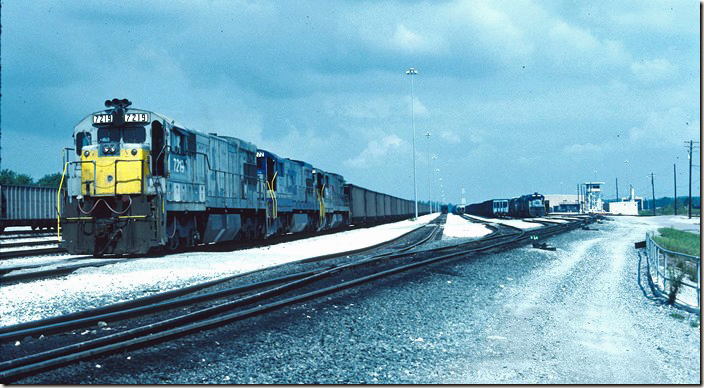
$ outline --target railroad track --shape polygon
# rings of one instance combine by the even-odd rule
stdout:
[[[5,259],[18,258],[34,256],[59,254],[66,253],[66,250],[57,246],[56,247],[42,248],[22,250],[8,251],[0,252],[0,260]]]
[[[0,285],[6,285],[24,281],[43,279],[66,275],[71,273],[78,269],[86,267],[98,267],[136,259],[134,258],[117,258],[113,259],[107,259],[85,263],[81,263],[34,271],[5,275],[12,272],[44,267],[57,263],[49,263],[24,265],[9,267],[0,267]],[[394,239],[371,246],[349,251],[304,259],[307,262],[319,261],[344,255],[352,255],[387,246],[393,249],[401,249],[394,247],[394,244],[409,244],[406,249],[410,249],[417,245],[426,241],[436,235],[439,229],[435,228],[433,233],[432,233],[417,243],[409,242],[407,236],[415,232],[415,229]],[[72,261],[90,258],[90,256],[69,259]],[[441,220],[444,224],[444,217],[440,215]],[[280,239],[274,243],[281,243]],[[26,251],[17,251],[18,254]],[[432,222],[438,223],[440,221],[436,220]],[[148,258],[152,256],[146,256],[142,258]]]
[[[42,279],[69,274],[81,268],[92,267],[98,267],[117,263],[127,260],[125,259],[115,259],[111,260],[104,260],[99,262],[81,263],[63,266],[36,271],[5,275],[4,274],[15,271],[34,268],[39,268],[45,265],[18,267],[10,267],[0,268],[0,284],[5,285],[22,281]]]
[[[55,233],[47,233],[36,232],[32,233],[21,233],[23,234],[8,233],[4,235],[0,235],[0,241],[20,239],[28,238],[43,237],[52,237],[58,235]],[[22,231],[25,232],[30,232],[28,231]]]
[[[57,245],[56,240],[43,240],[39,241],[34,241],[18,242],[4,243],[0,243],[0,248],[12,248],[28,246],[40,246],[53,245]]]
[[[168,254],[188,252],[229,252],[273,245],[298,240],[305,238],[323,236],[331,234],[363,228],[369,228],[377,225],[365,225],[363,226],[353,226],[343,229],[330,229],[321,231],[274,236],[264,240],[242,241],[237,241],[214,244],[199,245],[185,249],[174,251],[165,250],[153,252],[142,257],[149,257],[162,256]],[[55,246],[55,247],[30,250],[23,250],[0,252],[0,260],[5,259],[17,258],[42,255],[66,253],[65,249]],[[22,242],[0,243],[0,248],[14,248],[28,246],[39,246],[57,244],[53,241],[33,242]],[[53,233],[47,234],[35,234],[31,237],[44,237],[57,236]],[[0,236],[0,242],[3,239],[16,239],[19,237]],[[23,234],[32,234],[31,231],[17,231]],[[364,247],[362,250],[369,249]],[[386,242],[378,245],[384,245]]]
[[[9,236],[20,235],[24,236],[29,235],[35,236],[46,235],[54,235],[57,233],[53,232],[48,232],[45,230],[20,230],[18,231],[6,231],[2,233],[2,237],[13,238],[17,238],[15,237],[11,237]]]
[[[399,249],[372,256],[366,256],[340,263],[322,265],[327,260],[301,261],[300,266],[290,266],[297,271],[279,277],[190,296],[180,297],[195,290],[189,289],[176,290],[164,300],[142,303],[146,298],[45,320],[0,328],[0,342],[6,342],[29,336],[60,332],[93,325],[102,320],[114,321],[184,306],[192,306],[206,302],[211,304],[191,312],[86,341],[77,342],[46,351],[0,362],[0,382],[5,383],[15,381],[20,378],[89,358],[144,347],[224,325],[362,285],[378,279],[443,261],[457,259],[473,254],[524,244],[533,234],[544,237],[579,228],[584,222],[555,225],[528,232],[519,231],[512,227],[492,226],[496,231],[487,237],[454,246],[428,249],[417,249],[437,235],[437,227],[427,235],[408,244],[397,241]],[[228,279],[215,280],[213,284],[192,285],[200,291],[216,284],[221,286],[227,281],[246,276],[242,274]],[[219,303],[213,300],[236,295],[235,299]],[[338,274],[345,273],[344,279]]]

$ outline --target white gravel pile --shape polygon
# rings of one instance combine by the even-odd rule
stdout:
[[[455,238],[474,238],[484,236],[491,233],[492,231],[482,224],[474,223],[468,221],[459,216],[452,214],[448,214],[445,226],[443,232],[443,240]]]
[[[555,218],[549,217],[551,218],[533,218],[533,220],[537,221],[541,221],[559,223],[567,223],[571,221],[565,219],[559,218]]]
[[[408,220],[364,229],[360,229],[257,248],[232,252],[194,252],[170,255],[162,257],[130,260],[113,265],[93,268],[83,268],[63,277],[18,284],[0,287],[0,325],[9,325],[77,311],[84,309],[135,298],[230,275],[247,272],[316,256],[362,248],[393,239],[423,225],[436,218],[437,213],[420,217],[414,221]]]

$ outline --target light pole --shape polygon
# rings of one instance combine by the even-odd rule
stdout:
[[[415,134],[414,111],[414,97],[413,76],[418,72],[412,67],[406,71],[406,75],[410,75],[411,79],[411,84],[412,98],[411,102],[412,114],[413,140],[413,166],[414,188],[415,215],[416,220],[418,217],[418,203],[417,196],[416,173],[415,150]]]
[[[630,161],[626,160],[623,162],[626,164],[627,180],[627,184],[629,196],[629,200],[632,200],[632,198],[630,198],[630,194],[631,192],[630,188],[629,171],[629,162]]]
[[[426,131],[425,135],[428,140],[428,173],[429,193],[429,204],[430,206],[432,192],[431,183],[431,164],[430,143],[430,139],[431,133]],[[432,214],[432,210],[431,208],[431,212]]]
[[[438,169],[437,167],[434,171],[434,173],[439,173],[440,171],[439,167]],[[439,211],[439,203],[434,204],[436,205],[436,211]],[[433,156],[433,159],[437,159],[437,157],[435,156]],[[441,178],[438,179],[441,180]],[[438,202],[437,200],[436,202]]]
[[[431,202],[431,209],[433,213],[434,211],[432,191],[433,184],[432,183],[434,180],[434,175],[435,173],[433,169],[432,171],[432,165],[431,168],[429,172],[429,179],[431,182],[431,186],[430,184],[431,190],[431,196],[430,194]],[[437,156],[432,154],[431,161],[437,160]]]

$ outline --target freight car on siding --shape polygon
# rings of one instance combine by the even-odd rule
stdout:
[[[354,225],[370,225],[388,222],[392,222],[413,217],[415,212],[414,207],[414,202],[371,190],[352,184],[344,184],[345,197],[348,204],[351,223]],[[429,214],[429,206],[426,204],[419,204],[419,214]]]
[[[506,199],[494,199],[474,204],[466,205],[463,210],[457,209],[464,213],[487,217],[503,217],[507,216],[519,218],[524,218],[541,217],[545,215],[544,196],[536,192],[536,193],[524,195],[516,198]]]
[[[472,214],[480,216],[489,217],[504,217],[509,215],[509,199],[491,199],[493,200],[488,200],[481,203],[472,204],[465,206],[465,210],[468,214]]]
[[[2,185],[0,188],[0,233],[2,233],[6,227],[27,226],[33,229],[46,229],[55,228],[57,224],[57,210],[56,206],[57,196],[57,189],[53,188],[32,186]]]

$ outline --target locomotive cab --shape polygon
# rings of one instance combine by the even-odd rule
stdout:
[[[62,245],[77,253],[92,253],[97,256],[107,253],[146,253],[152,246],[162,243],[155,234],[146,232],[160,226],[162,220],[148,216],[153,208],[157,207],[155,195],[166,172],[166,147],[162,118],[148,111],[127,108],[131,103],[127,100],[106,100],[107,110],[89,115],[76,125],[74,130],[75,160],[66,164],[66,183],[68,194],[62,210],[62,226],[64,230]],[[152,161],[153,144],[158,152]],[[133,239],[131,235],[143,235],[143,239]]]
[[[92,115],[92,125],[88,126],[85,122],[79,123],[74,134],[76,155],[80,158],[81,196],[112,196],[122,194],[141,194],[144,190],[144,177],[149,174],[149,159],[151,147],[147,134],[149,126],[149,135],[163,133],[162,125],[157,121],[150,125],[148,112],[133,110],[127,112],[124,106],[117,106],[114,110]]]

